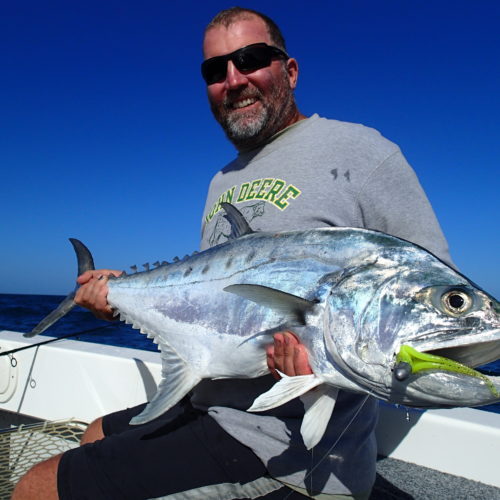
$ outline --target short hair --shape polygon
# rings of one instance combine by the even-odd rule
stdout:
[[[257,11],[250,9],[239,7],[233,7],[220,11],[210,22],[205,29],[205,33],[212,28],[219,26],[224,26],[226,28],[238,20],[243,19],[249,19],[254,16],[259,17],[265,24],[272,43],[279,48],[286,52],[286,47],[285,40],[277,24],[269,17]]]

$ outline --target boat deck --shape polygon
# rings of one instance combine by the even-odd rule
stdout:
[[[392,458],[380,457],[377,463],[377,476],[375,484],[370,500],[500,500],[500,488],[463,478]]]

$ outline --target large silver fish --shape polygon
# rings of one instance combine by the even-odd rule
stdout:
[[[264,350],[276,331],[292,329],[307,348],[313,375],[283,378],[269,391],[256,399],[249,411],[267,410],[302,395],[306,410],[301,430],[306,446],[311,449],[321,438],[334,406],[338,389],[367,393],[388,401],[423,408],[484,405],[500,401],[500,377],[488,377],[473,368],[500,358],[500,304],[462,275],[425,250],[411,243],[376,231],[348,228],[327,228],[275,233],[253,233],[241,215],[232,205],[223,204],[234,235],[230,241],[175,263],[127,276],[109,279],[108,301],[119,317],[153,339],[161,350],[163,379],[156,394],[143,413],[131,420],[135,424],[147,422],[169,409],[203,379],[260,377],[268,372]],[[72,305],[72,295],[28,336],[39,333],[65,313]],[[94,266],[90,254],[80,242],[72,240],[79,257],[79,273]]]

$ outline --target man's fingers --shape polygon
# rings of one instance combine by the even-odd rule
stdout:
[[[100,269],[96,270],[90,270],[86,271],[76,279],[78,284],[83,285],[89,282],[93,279],[98,279],[103,276],[107,276],[112,275],[117,277],[121,275],[123,271],[107,269]]]
[[[283,336],[284,338],[284,348],[283,367],[282,372],[289,376],[296,376],[296,371],[294,362],[295,354],[295,347],[298,343],[297,339],[292,335],[288,332],[285,332]]]
[[[274,335],[274,344],[270,346],[266,349],[267,360],[267,364],[270,371],[275,378],[279,379],[280,377],[276,370],[277,370],[289,376],[302,375],[307,375],[312,373],[308,360],[308,354],[306,348],[302,345],[297,337],[291,332],[281,332]]]
[[[274,368],[282,371],[284,364],[284,338],[283,334],[279,333],[274,335],[274,347],[273,351],[274,363]]]
[[[86,272],[82,274],[78,281],[80,282],[80,278],[83,283],[77,291],[75,295],[75,303],[90,310],[97,318],[108,320],[113,320],[113,312],[107,301],[108,286],[107,285],[109,275],[119,276],[121,271],[103,269]]]
[[[77,283],[81,285],[82,285],[90,281],[93,277],[93,275],[94,271],[87,271],[77,277]]]
[[[308,375],[313,373],[308,361],[308,354],[306,348],[301,344],[299,344],[294,347],[294,366],[296,375]]]
[[[272,375],[276,380],[278,380],[282,377],[277,373],[275,363],[275,349],[273,344],[270,345],[266,347],[266,356],[267,364],[268,368]]]

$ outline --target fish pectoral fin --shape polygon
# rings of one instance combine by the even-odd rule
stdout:
[[[320,441],[323,436],[329,421],[335,405],[338,393],[338,389],[334,387],[325,384],[315,390],[302,395],[301,399],[304,404],[305,412],[301,427],[301,432],[305,445],[308,450],[314,447]]]
[[[295,323],[304,324],[304,318],[306,314],[312,310],[316,303],[286,292],[260,285],[248,284],[236,284],[225,287],[224,291],[232,293],[261,305],[272,309],[282,315],[286,317],[288,321]]]
[[[272,386],[272,388],[255,399],[252,405],[247,411],[256,412],[268,410],[284,404],[293,399],[304,394],[313,388],[323,383],[323,380],[313,374],[300,376],[294,376],[290,377],[280,373],[282,379]]]
[[[131,419],[130,424],[135,425],[146,423],[160,416],[176,404],[201,381],[201,377],[191,370],[188,365],[184,362],[171,347],[165,344],[160,344],[162,363],[162,380],[159,385],[156,393],[143,411],[143,412]]]

